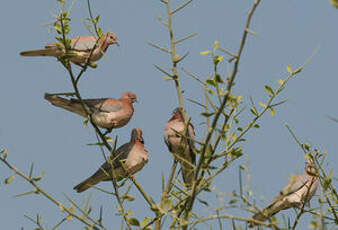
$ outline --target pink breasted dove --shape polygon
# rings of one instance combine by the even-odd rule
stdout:
[[[301,208],[304,204],[307,204],[315,193],[318,186],[318,177],[315,176],[316,170],[313,165],[312,161],[308,159],[305,165],[305,169],[303,173],[297,176],[275,197],[270,205],[264,209],[259,213],[255,214],[252,218],[259,221],[263,222],[280,211],[291,208]],[[256,224],[252,222],[248,227],[252,227]]]
[[[102,181],[108,181],[112,180],[112,165],[114,170],[115,179],[119,180],[119,179],[127,177],[134,174],[143,168],[143,167],[148,161],[148,153],[144,146],[144,142],[141,129],[135,128],[132,130],[130,142],[124,144],[118,148],[115,152],[116,157],[110,156],[111,163],[106,162],[91,176],[73,188],[78,192],[82,192],[95,185]]]
[[[90,62],[93,63],[101,58],[111,44],[118,44],[116,35],[111,32],[106,32],[102,37],[98,39],[97,37],[93,36],[81,36],[75,37],[71,39],[70,49],[68,55],[70,55],[70,61],[78,65],[86,63],[89,56],[90,58]],[[59,47],[63,47],[63,44],[59,43],[52,44],[47,44],[44,49],[32,50],[24,51],[19,54],[25,56],[47,56],[60,57],[66,54],[64,49]],[[90,55],[91,51],[95,47],[92,53],[91,56]]]
[[[119,128],[125,126],[129,121],[133,115],[134,109],[132,104],[137,101],[136,95],[131,92],[124,92],[119,99],[110,98],[90,99],[85,99],[83,100],[85,104],[91,113],[92,118],[94,123],[99,127],[108,129],[110,131],[114,128]],[[84,117],[88,117],[82,106],[79,100],[75,99],[71,99],[69,100],[55,95],[49,94],[45,94],[44,98],[50,102],[55,106],[60,107],[69,111],[77,114]]]
[[[194,129],[193,124],[189,123],[186,134],[184,132],[185,128],[185,124],[181,108],[176,108],[173,112],[172,116],[165,126],[164,139],[167,146],[169,150],[180,163],[182,171],[183,180],[187,188],[190,188],[192,185],[194,177],[195,154],[192,149],[194,148],[192,139],[194,139]],[[189,138],[184,138],[178,134],[180,133]]]

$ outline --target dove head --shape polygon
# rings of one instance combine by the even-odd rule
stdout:
[[[131,103],[137,102],[137,98],[135,94],[132,92],[124,92],[121,97],[121,99],[126,100]]]
[[[108,45],[115,44],[119,45],[119,43],[117,41],[117,35],[116,37],[115,33],[111,32],[107,32],[106,35],[106,42]]]
[[[309,174],[315,174],[316,172],[315,166],[312,160],[313,159],[307,159],[305,165],[305,171]]]
[[[142,143],[143,144],[144,144],[144,140],[142,136],[142,130],[138,128],[134,128],[132,131],[131,138],[132,141],[137,141]]]
[[[179,107],[178,107],[176,108],[175,108],[172,114],[172,116],[170,120],[172,120],[176,119],[184,121],[183,120],[183,115],[182,113],[183,109]]]

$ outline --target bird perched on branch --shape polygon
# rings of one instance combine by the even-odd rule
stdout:
[[[125,178],[129,176],[134,174],[143,168],[143,167],[148,161],[148,153],[144,146],[144,142],[141,129],[135,128],[132,130],[130,142],[124,144],[117,149],[114,154],[109,157],[110,161],[105,162],[93,175],[74,187],[75,190],[80,193],[86,190],[92,186],[97,184],[102,181],[109,181],[113,179],[112,175],[116,179]],[[114,169],[114,175],[112,170],[112,169]]]
[[[100,59],[104,54],[108,48],[112,44],[117,44],[118,46],[117,38],[115,34],[111,32],[107,32],[100,38],[93,36],[80,36],[72,38],[70,44],[70,49],[67,54],[64,47],[62,43],[47,44],[44,49],[32,50],[24,51],[19,54],[25,56],[46,56],[61,57],[66,55],[70,57],[69,60],[75,64],[82,66],[81,64],[85,64],[90,56],[90,65],[96,65],[94,62]]]
[[[254,215],[252,219],[263,222],[279,212],[279,211],[291,208],[301,208],[308,203],[317,190],[318,184],[318,177],[315,176],[316,172],[312,160],[307,159],[305,165],[305,169],[303,173],[295,177],[273,200],[271,204],[260,212]],[[248,227],[252,227],[256,225],[253,221]]]
[[[167,123],[165,127],[164,138],[166,144],[170,152],[174,155],[175,159],[179,161],[181,166],[183,180],[187,188],[191,188],[194,178],[195,154],[193,150],[194,146],[193,143],[194,135],[194,129],[193,125],[189,122],[188,126],[186,128],[184,118],[182,112],[182,108],[176,108],[173,112],[171,117]]]
[[[84,99],[83,101],[87,109],[91,113],[92,121],[99,127],[108,129],[110,131],[114,128],[119,128],[124,126],[128,123],[132,116],[134,111],[133,103],[137,101],[136,95],[131,92],[124,92],[119,99],[110,98],[90,99]],[[87,114],[82,105],[80,101],[76,99],[67,99],[51,94],[46,93],[44,97],[47,100],[53,105],[65,109],[69,111],[77,114],[86,118]]]

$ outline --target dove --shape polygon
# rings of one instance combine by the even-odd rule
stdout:
[[[131,92],[124,92],[119,99],[110,98],[88,99],[84,99],[83,101],[91,113],[92,121],[99,127],[108,129],[109,132],[114,128],[119,128],[125,126],[129,121],[133,115],[134,112],[133,103],[137,101],[136,95]],[[79,100],[75,99],[67,99],[51,94],[46,93],[44,97],[47,100],[53,105],[67,110],[74,113],[87,118],[87,115],[81,104]]]
[[[171,117],[165,126],[164,137],[165,142],[169,150],[174,156],[175,159],[179,161],[182,169],[182,174],[183,180],[187,188],[191,188],[194,178],[194,166],[196,162],[195,158],[195,154],[192,149],[194,148],[192,138],[193,140],[195,135],[194,133],[194,129],[193,125],[189,122],[188,127],[185,134],[184,132],[185,128],[185,124],[182,112],[182,108],[176,108],[173,112]],[[186,137],[179,136],[179,132]]]
[[[94,62],[100,59],[104,54],[108,48],[112,44],[117,44],[118,46],[117,38],[115,34],[111,32],[107,32],[100,38],[93,36],[81,36],[75,37],[71,39],[70,48],[67,55],[71,56],[69,60],[75,64],[80,65],[86,63],[90,55],[90,58],[90,64],[95,66]],[[22,56],[46,56],[61,57],[66,55],[65,50],[63,44],[59,42],[60,43],[47,44],[44,49],[31,50],[23,51],[19,54]],[[91,50],[95,47],[91,55]]]
[[[114,169],[114,175],[116,180],[127,177],[134,174],[142,169],[144,165],[149,161],[148,153],[144,145],[144,141],[142,135],[142,130],[138,128],[135,128],[132,130],[130,142],[126,143],[121,146],[115,151],[114,156],[112,154],[110,157],[111,162],[106,162],[91,176],[73,188],[79,193],[80,193],[97,184],[102,181],[108,181],[112,180],[112,169]]]
[[[317,189],[318,185],[318,177],[315,176],[316,170],[314,167],[313,163],[309,158],[305,164],[305,169],[303,173],[297,176],[286,186],[283,189],[273,200],[271,204],[260,212],[255,214],[251,219],[257,220],[263,222],[272,216],[278,213],[279,211],[291,208],[301,208],[305,204],[307,204],[315,193]],[[252,227],[257,224],[252,222],[248,227]]]

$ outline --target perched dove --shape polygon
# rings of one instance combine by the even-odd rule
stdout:
[[[92,99],[85,99],[83,100],[89,110],[92,114],[92,118],[94,123],[100,127],[108,129],[110,131],[114,128],[118,128],[122,127],[127,124],[133,115],[134,109],[132,104],[137,101],[136,95],[131,92],[124,92],[119,99],[110,98]],[[50,102],[55,106],[60,107],[84,117],[88,117],[82,106],[79,100],[73,99],[69,100],[58,96],[46,93],[44,98]]]
[[[194,129],[193,124],[189,123],[186,133],[183,133],[185,129],[185,125],[184,120],[182,113],[182,108],[176,108],[173,112],[172,116],[165,126],[164,139],[167,146],[169,150],[180,163],[182,170],[183,181],[189,189],[192,185],[194,177],[195,154],[193,151],[194,146],[193,145],[193,141],[190,139],[194,139]],[[183,138],[177,133],[179,133],[189,138]]]
[[[82,182],[78,185],[73,188],[79,193],[86,190],[92,186],[97,184],[102,181],[107,181],[112,180],[112,166],[114,167],[115,179],[125,178],[136,173],[137,172],[142,169],[144,165],[148,162],[148,153],[144,146],[144,142],[141,129],[137,128],[133,128],[131,135],[131,139],[130,142],[124,144],[118,148],[115,152],[116,157],[110,156],[111,163],[105,162],[93,175]]]
[[[101,58],[111,44],[118,44],[116,35],[111,32],[106,32],[102,37],[98,39],[97,37],[93,36],[81,36],[75,37],[71,39],[70,49],[68,55],[70,55],[70,61],[78,65],[80,65],[87,62],[87,59],[90,57],[90,62],[93,63]],[[63,48],[63,44],[59,43],[52,44],[47,44],[44,49],[24,51],[19,54],[25,56],[49,56],[60,57],[65,55],[65,51]],[[95,45],[95,48],[90,56],[90,54]]]
[[[264,222],[270,217],[282,210],[290,208],[301,208],[304,204],[307,204],[315,193],[318,186],[318,177],[314,176],[316,171],[311,160],[308,159],[305,164],[305,169],[303,173],[297,176],[285,187],[283,189],[273,200],[271,204],[259,213],[255,214],[252,218],[256,220]],[[252,227],[256,224],[252,222],[248,227]]]

